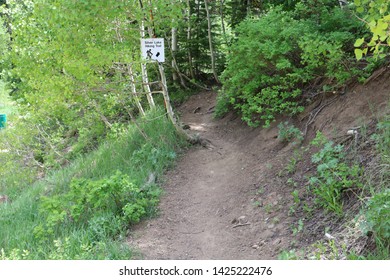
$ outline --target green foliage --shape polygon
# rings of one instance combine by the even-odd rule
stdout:
[[[10,251],[7,255],[6,253],[3,248],[2,250],[1,248],[0,255],[0,260],[24,260],[28,259],[29,255],[30,254],[28,250],[24,250],[22,251],[18,249],[14,249]]]
[[[289,12],[283,11],[280,7],[272,9],[260,17],[244,21],[236,28],[237,36],[236,42],[232,45],[228,60],[227,66],[222,76],[223,88],[219,96],[216,111],[217,116],[222,115],[228,110],[226,103],[231,105],[242,114],[242,119],[252,126],[258,126],[262,120],[267,127],[274,119],[276,115],[281,114],[293,115],[303,110],[300,101],[302,90],[312,80],[319,77],[323,77],[335,84],[341,84],[358,73],[357,69],[352,60],[352,48],[354,37],[354,31],[359,27],[358,22],[339,8],[326,7],[310,12],[311,16],[297,11]]]
[[[299,196],[299,192],[298,190],[294,190],[291,194],[293,198],[293,204],[294,205],[290,206],[289,213],[289,215],[291,215],[295,213],[299,206],[301,202],[301,200]]]
[[[141,77],[139,43],[140,36],[139,27],[143,19],[146,29],[153,28],[158,36],[165,37],[165,31],[177,24],[177,20],[181,15],[182,2],[174,1],[168,6],[164,0],[146,1],[142,10],[138,1],[128,3],[113,1],[69,1],[59,0],[17,1],[9,0],[1,10],[11,37],[9,54],[5,62],[7,66],[3,73],[11,90],[10,95],[17,103],[24,116],[15,126],[14,135],[23,141],[24,151],[35,159],[31,163],[46,169],[59,168],[81,154],[94,150],[115,127],[115,123],[126,124],[130,121],[130,114],[137,115],[137,110],[131,92],[130,80],[127,67],[132,62],[137,89],[141,87]],[[24,139],[24,127],[30,127],[33,134],[34,141],[28,138]],[[3,38],[6,34],[1,28],[0,53],[3,49]],[[156,75],[156,69],[149,69],[150,78]],[[151,12],[156,16],[152,22],[146,14]],[[145,95],[140,95],[141,102],[146,103]]]
[[[379,121],[377,125],[377,131],[373,136],[376,143],[377,150],[380,157],[380,171],[376,173],[375,180],[374,182],[368,182],[374,186],[372,193],[372,196],[368,201],[365,209],[363,210],[366,220],[364,231],[366,232],[370,231],[373,232],[377,242],[378,252],[382,255],[389,256],[390,242],[390,188],[389,190],[390,174],[390,120],[387,115],[383,120]]]
[[[390,245],[390,188],[380,192],[376,194],[369,200],[365,214],[366,220],[369,227],[365,230],[370,230],[374,232],[376,238],[378,238],[380,242],[382,242],[387,245]]]
[[[357,59],[359,60],[370,52],[374,54],[377,57],[383,57],[389,54],[390,47],[390,17],[389,13],[390,9],[390,5],[388,1],[382,0],[373,1],[367,0],[355,0],[354,2],[358,16],[362,18],[372,35],[367,42],[365,37],[360,38],[355,41],[355,54]]]
[[[35,232],[40,238],[43,232],[51,235],[60,227],[65,223],[88,224],[92,234],[97,237],[115,237],[121,228],[118,224],[119,219],[123,225],[136,223],[156,205],[158,201],[159,191],[154,188],[142,189],[134,184],[127,175],[125,175],[118,171],[116,174],[108,178],[94,181],[86,179],[73,179],[70,184],[69,191],[63,194],[46,197],[41,197],[40,212],[46,216],[46,223],[37,227]],[[111,232],[112,236],[106,236]],[[101,230],[97,230],[99,226]]]
[[[287,122],[282,122],[277,126],[279,130],[278,133],[278,139],[283,142],[290,142],[295,139],[299,143],[303,141],[303,137],[302,133],[298,128],[293,125],[291,125]]]
[[[299,260],[300,258],[296,251],[295,250],[292,250],[288,251],[282,251],[278,256],[278,260]]]
[[[362,173],[362,168],[355,164],[350,167],[344,160],[345,156],[342,145],[336,145],[331,141],[324,142],[324,137],[320,134],[316,134],[318,135],[312,143],[317,146],[323,145],[322,149],[312,156],[312,163],[317,165],[316,174],[309,178],[310,189],[311,189],[316,198],[316,204],[339,215],[343,215],[343,207],[342,196],[343,192],[349,189],[358,188],[362,187],[361,179]]]
[[[300,219],[298,220],[298,224],[297,226],[292,228],[292,232],[294,236],[303,231],[304,227],[304,224],[302,219]]]
[[[9,36],[7,32],[6,31],[2,18],[0,16],[0,80],[2,77],[2,71],[4,66],[6,54],[8,53],[9,43]]]
[[[381,121],[377,124],[377,133],[373,135],[373,137],[376,141],[377,145],[377,149],[382,157],[383,162],[390,162],[390,117],[387,116],[387,118]]]
[[[8,259],[13,250],[19,250],[19,258],[24,249],[29,251],[28,259],[130,259],[132,254],[123,240],[127,229],[142,218],[155,214],[157,201],[161,191],[156,185],[156,180],[172,162],[176,155],[175,151],[186,142],[176,134],[175,129],[162,110],[148,112],[144,118],[137,119],[139,126],[148,137],[147,141],[134,125],[117,130],[116,139],[110,139],[88,155],[80,156],[67,166],[50,174],[34,184],[30,184],[17,194],[12,196],[12,203],[0,206],[0,250],[4,247],[5,255]],[[7,179],[11,174],[6,173],[1,177],[10,184],[0,192],[5,194],[25,180],[21,174]]]

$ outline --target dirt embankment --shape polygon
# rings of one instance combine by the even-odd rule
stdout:
[[[324,235],[324,225],[316,223],[316,219],[305,222],[306,233],[301,239],[291,233],[299,218],[288,213],[293,201],[291,193],[294,189],[286,184],[287,176],[280,176],[280,171],[284,169],[296,146],[282,144],[277,140],[278,130],[275,123],[269,128],[249,128],[235,115],[231,114],[220,120],[213,119],[216,93],[212,92],[202,92],[193,96],[179,108],[182,122],[189,125],[191,133],[196,133],[211,142],[205,145],[192,147],[179,160],[175,168],[166,174],[163,187],[165,192],[161,200],[159,217],[145,221],[133,229],[128,242],[138,250],[144,259],[274,259],[283,250],[296,246],[306,246]],[[327,98],[333,102],[324,107],[318,112],[308,128],[306,143],[312,138],[316,130],[320,130],[330,138],[345,134],[349,128],[360,126],[383,113],[388,104],[390,95],[390,70],[364,86],[360,85],[350,89],[346,94]],[[308,110],[292,122],[303,130],[310,119],[310,112]],[[311,167],[303,163],[298,166],[294,175],[298,181],[302,180]]]

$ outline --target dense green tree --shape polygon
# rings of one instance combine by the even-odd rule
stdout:
[[[112,127],[114,123],[127,122],[136,109],[132,87],[133,80],[137,90],[141,93],[140,40],[140,28],[142,23],[149,34],[164,37],[165,30],[169,30],[180,12],[180,2],[173,0],[169,6],[165,1],[143,1],[142,10],[139,1],[94,1],[37,0],[33,3],[29,1],[9,1],[4,13],[11,19],[12,33],[12,49],[9,62],[13,65],[7,72],[8,80],[19,81],[13,88],[13,97],[23,107],[23,111],[33,116],[27,120],[38,129],[37,150],[44,150],[43,157],[47,157],[53,153],[57,155],[70,146],[74,154],[93,148]],[[130,65],[133,69],[131,78],[128,70]],[[141,94],[138,98],[145,100],[145,96]],[[155,80],[158,72],[155,68]],[[44,158],[40,161],[50,160]]]

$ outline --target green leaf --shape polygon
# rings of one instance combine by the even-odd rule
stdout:
[[[364,12],[364,8],[363,7],[359,7],[356,9],[358,13],[363,13]]]
[[[363,51],[360,49],[356,49],[354,50],[355,54],[357,60],[361,60],[363,55]]]
[[[364,38],[359,38],[361,39],[357,39],[355,42],[354,47],[360,47],[364,42]]]
[[[388,23],[382,20],[379,20],[377,24],[377,28],[380,30],[387,30],[388,26],[389,26]]]

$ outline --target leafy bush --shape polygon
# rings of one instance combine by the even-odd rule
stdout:
[[[301,132],[298,128],[293,125],[291,125],[287,122],[281,122],[278,126],[279,130],[278,135],[279,140],[283,142],[290,142],[295,139],[299,142],[302,142],[303,140],[303,136]]]
[[[236,42],[232,45],[226,68],[222,76],[223,88],[219,94],[216,115],[220,116],[228,111],[228,104],[232,106],[242,114],[242,119],[252,126],[258,126],[262,120],[267,127],[275,119],[275,115],[282,114],[293,115],[303,110],[300,101],[302,90],[315,78],[322,77],[332,84],[342,84],[358,72],[353,57],[353,49],[354,33],[359,27],[358,22],[339,8],[330,7],[318,9],[317,14],[310,16],[296,11],[290,12],[283,11],[280,7],[272,9],[267,13],[256,19],[250,19],[243,22],[236,29],[238,35]]]
[[[368,203],[366,212],[365,213],[366,218],[369,229],[373,231],[376,237],[381,241],[390,246],[390,188],[376,194],[372,197]]]
[[[59,225],[65,223],[77,223],[83,225],[87,224],[93,236],[98,239],[104,236],[109,235],[115,236],[121,229],[121,224],[126,225],[130,223],[136,223],[156,205],[158,201],[159,191],[152,187],[142,189],[134,184],[127,175],[125,175],[118,171],[116,174],[108,178],[93,181],[88,179],[72,179],[68,192],[50,197],[42,197],[40,206],[40,210],[42,214],[46,215],[45,225],[40,225],[35,228],[35,235],[39,238],[54,234]]]
[[[366,24],[369,29],[371,34],[371,39],[367,40],[363,37],[356,40],[355,47],[356,47],[355,52],[357,59],[360,59],[369,52],[372,52],[375,56],[380,57],[384,57],[389,54],[390,48],[389,32],[390,30],[390,17],[389,12],[390,8],[390,4],[388,1],[384,1],[356,0],[354,3],[359,17],[364,18]]]
[[[322,207],[339,215],[342,215],[343,211],[342,192],[348,189],[363,187],[360,179],[362,174],[362,168],[357,165],[349,166],[344,160],[345,156],[342,145],[336,145],[331,141],[325,141],[322,134],[318,134],[313,144],[316,145],[323,145],[323,148],[312,156],[312,163],[317,165],[316,174],[309,178],[310,189],[312,190],[316,198],[316,203]]]
[[[292,60],[299,59],[299,50],[295,47],[302,32],[307,26],[291,18],[288,13],[277,10],[272,10],[266,15],[256,20],[246,20],[237,27],[238,38],[236,43],[232,45],[231,52],[228,58],[227,67],[222,76],[224,98],[232,105],[242,113],[242,117],[250,126],[256,126],[260,123],[256,115],[268,125],[277,113],[296,113],[303,109],[293,100],[301,94],[300,90],[294,89],[296,85],[310,79],[296,65]],[[217,116],[221,111],[217,111]]]

